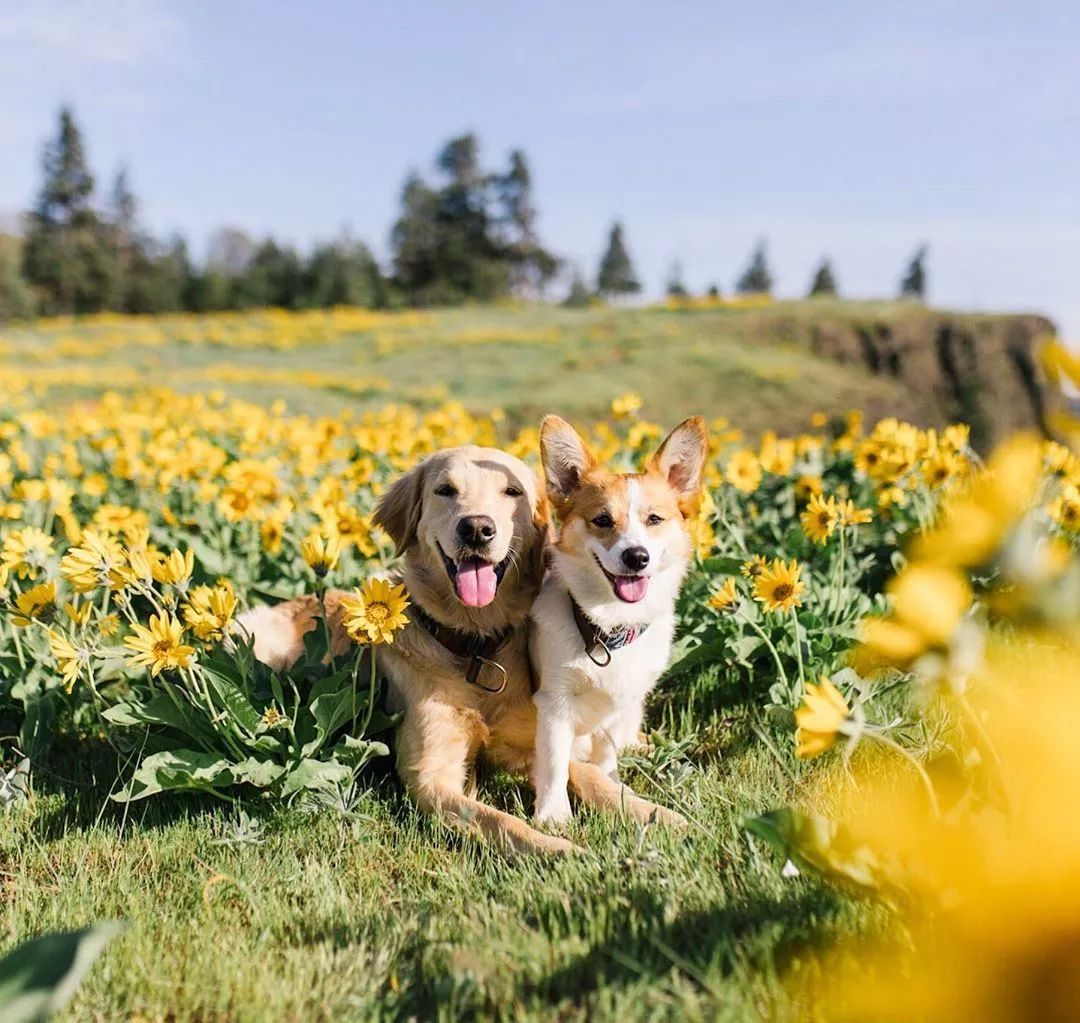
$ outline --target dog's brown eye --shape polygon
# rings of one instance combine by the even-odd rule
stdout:
[[[514,498],[520,497],[523,495],[523,491],[515,486],[508,486],[504,491],[504,495]]]
[[[457,490],[451,483],[442,483],[433,492],[438,496],[449,497],[453,497],[457,495]]]
[[[592,519],[592,524],[598,528],[603,529],[611,528],[614,524],[613,518],[607,513],[601,513]]]
[[[648,526],[656,526],[662,524],[665,520],[660,516],[654,513],[649,515],[646,521]]]

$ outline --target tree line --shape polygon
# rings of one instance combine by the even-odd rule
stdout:
[[[42,152],[42,184],[32,209],[25,215],[22,239],[0,236],[0,319],[107,311],[134,313],[230,310],[269,306],[298,309],[353,305],[381,308],[448,305],[516,297],[547,301],[558,278],[570,277],[563,303],[572,306],[633,296],[642,290],[620,222],[613,224],[593,281],[552,253],[539,239],[532,175],[524,151],[513,150],[503,170],[484,169],[476,136],[470,133],[449,140],[436,157],[433,179],[411,172],[402,188],[399,213],[390,235],[390,265],[384,268],[365,244],[347,235],[303,253],[270,237],[258,242],[241,229],[225,227],[214,233],[203,260],[194,260],[182,235],[158,240],[140,223],[139,206],[125,168],[118,170],[106,195],[100,198],[81,132],[69,107],[60,110],[56,134]],[[772,293],[773,281],[764,240],[756,246],[734,289],[739,293]],[[921,300],[926,290],[925,245],[916,252],[901,283],[900,295]],[[837,295],[838,289],[831,263],[826,258],[813,274],[809,295]],[[687,296],[680,264],[674,265],[666,285],[669,297]],[[719,298],[721,289],[713,284],[707,294]]]

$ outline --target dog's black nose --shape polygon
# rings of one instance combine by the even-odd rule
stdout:
[[[457,525],[457,534],[460,541],[467,546],[476,547],[482,547],[491,541],[496,536],[496,526],[494,521],[491,517],[484,515],[472,515],[461,518]]]
[[[638,572],[642,570],[649,564],[650,556],[648,551],[645,547],[639,546],[628,548],[622,552],[622,560],[625,566],[632,571]]]

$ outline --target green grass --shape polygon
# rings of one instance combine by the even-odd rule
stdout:
[[[63,360],[65,366],[92,368],[107,378],[109,369],[136,370],[142,383],[196,390],[212,386],[204,380],[186,381],[178,374],[219,364],[289,373],[310,370],[353,378],[381,379],[390,386],[357,395],[330,387],[312,389],[299,382],[226,384],[226,390],[261,402],[283,397],[294,410],[316,412],[373,407],[394,399],[428,407],[451,397],[477,412],[503,406],[515,426],[536,424],[547,411],[589,420],[606,414],[612,397],[629,390],[638,391],[646,400],[643,415],[667,424],[694,413],[725,417],[754,434],[765,429],[794,433],[804,428],[812,411],[842,413],[851,408],[902,410],[911,404],[899,381],[817,356],[789,340],[796,326],[827,314],[850,319],[911,317],[919,312],[901,304],[785,302],[761,310],[680,311],[530,308],[472,308],[436,311],[430,324],[343,336],[292,351],[246,350],[207,346],[121,347],[104,355]],[[32,329],[8,332],[13,349],[2,361],[14,367],[50,365]],[[77,392],[61,386],[52,393],[57,400]]]
[[[236,842],[238,811],[181,797],[133,805],[128,813],[108,801],[98,778],[110,778],[114,766],[100,755],[69,753],[39,777],[40,794],[31,808],[0,820],[4,899],[0,914],[5,943],[99,919],[125,919],[132,927],[109,948],[64,1018],[85,1019],[251,1020],[482,1019],[743,1020],[783,1014],[787,1004],[778,976],[787,962],[830,936],[866,924],[864,911],[808,879],[781,879],[775,857],[751,845],[741,831],[742,818],[782,803],[793,794],[771,757],[736,726],[718,730],[723,741],[664,743],[630,777],[637,788],[684,810],[695,821],[688,835],[678,836],[602,814],[581,814],[569,831],[589,855],[560,861],[507,860],[417,814],[388,770],[350,808],[314,814],[246,808],[261,823],[257,842]],[[527,814],[531,796],[525,784],[503,777],[486,781],[485,796],[513,813]]]
[[[666,725],[653,755],[632,765],[627,779],[644,794],[683,811],[695,824],[681,837],[598,813],[582,813],[569,829],[588,855],[558,862],[505,859],[417,814],[387,765],[373,773],[355,805],[315,815],[245,806],[260,822],[258,841],[236,841],[237,809],[189,798],[167,797],[122,808],[107,798],[118,766],[103,749],[60,743],[51,766],[36,773],[37,792],[29,807],[0,817],[0,945],[106,918],[127,920],[131,928],[108,948],[64,1017],[69,1020],[282,1021],[391,1019],[738,1020],[783,1016],[788,1008],[781,976],[790,962],[831,937],[875,925],[876,915],[809,878],[781,878],[776,857],[746,839],[743,818],[790,801],[797,793],[786,772],[743,722],[741,708],[692,707],[693,685],[664,694]],[[547,410],[584,418],[603,415],[613,395],[636,389],[646,398],[645,415],[669,424],[692,412],[725,417],[748,429],[799,430],[818,407],[832,412],[897,400],[895,382],[825,361],[787,345],[767,314],[580,311],[453,310],[436,314],[433,326],[397,332],[391,345],[365,334],[291,352],[132,346],[87,363],[107,376],[111,367],[135,366],[145,383],[174,384],[177,371],[219,364],[385,377],[393,390],[362,396],[298,385],[229,385],[233,392],[265,403],[282,396],[292,407],[323,413],[399,400],[428,404],[453,396],[477,411],[501,404],[518,424],[533,423]],[[529,785],[502,777],[484,781],[485,798],[525,818],[532,809]],[[23,332],[6,358],[10,366],[45,364],[32,332]],[[811,316],[811,304],[788,304],[768,315]],[[61,386],[46,401],[55,405],[76,392]],[[551,340],[520,340],[528,330],[550,332]],[[482,343],[461,344],[465,332],[482,333]],[[906,311],[874,307],[876,315],[907,315]]]

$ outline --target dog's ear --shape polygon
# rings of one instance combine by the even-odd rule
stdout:
[[[678,496],[680,507],[686,515],[696,504],[699,497],[708,447],[708,439],[704,420],[700,417],[691,417],[680,424],[669,434],[649,462],[649,469],[663,477]]]
[[[393,539],[397,556],[404,554],[415,542],[422,509],[424,484],[426,476],[426,463],[422,463],[399,478],[381,498],[375,509],[373,521]]]
[[[531,554],[534,577],[538,580],[543,580],[546,570],[548,549],[554,540],[550,516],[548,500],[541,490],[538,494],[536,508],[533,515],[533,523],[535,530]]]
[[[541,456],[548,495],[557,506],[568,497],[579,486],[582,476],[596,466],[596,460],[580,436],[569,423],[557,416],[549,415],[541,423],[540,440]]]

